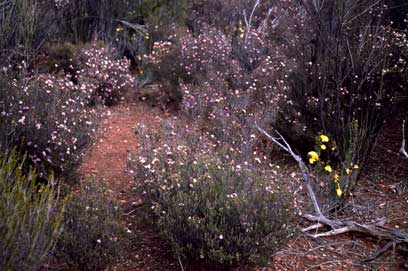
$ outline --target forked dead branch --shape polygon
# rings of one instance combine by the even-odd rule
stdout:
[[[373,223],[363,224],[353,221],[346,221],[329,218],[322,212],[312,186],[311,175],[308,167],[304,162],[300,155],[296,154],[284,137],[276,129],[272,129],[277,136],[273,136],[267,132],[257,124],[255,123],[256,129],[269,140],[273,142],[290,154],[297,163],[301,171],[307,190],[308,194],[313,205],[314,213],[316,214],[308,214],[302,215],[306,220],[317,223],[302,230],[302,232],[307,232],[327,226],[329,231],[309,235],[314,238],[316,238],[336,235],[349,232],[358,232],[383,240],[388,240],[387,244],[367,259],[365,261],[370,261],[375,259],[390,248],[402,244],[408,245],[408,232],[398,230],[385,227],[386,219],[383,218]],[[405,141],[404,139],[401,151],[404,150]],[[405,151],[404,155],[408,157]]]

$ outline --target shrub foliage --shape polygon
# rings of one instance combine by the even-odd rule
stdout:
[[[56,241],[59,235],[61,226],[62,213],[58,205],[56,189],[53,185],[54,180],[51,176],[48,180],[50,185],[38,184],[35,171],[30,170],[25,174],[23,171],[23,162],[18,160],[14,152],[0,154],[0,265],[2,270],[37,270],[53,248]]]
[[[122,228],[119,221],[119,214],[117,206],[111,201],[107,197],[103,189],[95,182],[90,182],[84,186],[78,194],[73,194],[66,206],[66,210],[63,221],[63,229],[56,247],[56,256],[64,262],[71,266],[83,271],[100,270],[104,270],[120,252],[122,241]]]
[[[39,170],[39,174],[44,176],[48,170],[52,170],[57,174],[72,179],[82,158],[84,148],[89,140],[94,126],[94,112],[87,108],[80,96],[66,87],[71,85],[69,81],[59,80],[59,86],[54,85],[48,78],[40,77],[38,78],[26,78],[19,80],[3,80],[0,84],[0,138],[3,148],[12,148],[16,146],[27,153],[29,161]]]
[[[231,153],[222,151],[218,153],[213,148],[211,142],[202,138],[192,129],[186,132],[171,130],[172,126],[168,124],[166,128],[170,136],[162,136],[160,140],[151,133],[145,133],[141,129],[140,138],[143,146],[138,156],[134,157],[132,167],[138,186],[137,190],[148,205],[147,211],[153,219],[164,239],[169,242],[176,255],[203,260],[210,264],[233,265],[241,263],[267,263],[271,255],[287,240],[291,232],[291,215],[288,207],[289,197],[272,183],[266,180],[271,175],[252,166],[238,163]]]

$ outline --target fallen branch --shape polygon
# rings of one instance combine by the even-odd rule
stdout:
[[[378,257],[393,245],[395,246],[399,244],[408,244],[408,233],[393,229],[384,227],[386,220],[382,219],[373,224],[361,224],[356,222],[335,220],[328,218],[322,213],[320,208],[311,183],[310,173],[309,169],[300,156],[293,151],[291,147],[281,134],[274,128],[274,132],[279,136],[275,137],[269,134],[255,123],[255,126],[258,131],[291,155],[297,163],[302,173],[308,194],[312,202],[315,214],[316,215],[307,214],[303,216],[306,219],[317,223],[302,230],[304,232],[308,232],[320,228],[324,225],[330,228],[330,230],[326,232],[314,234],[310,237],[316,238],[336,235],[351,232],[357,232],[366,234],[376,238],[390,240],[388,244],[369,258],[366,260],[372,260]],[[405,137],[402,143],[405,151]]]
[[[306,166],[301,157],[294,152],[291,147],[279,132],[275,130],[279,137],[274,137],[270,135],[256,124],[255,123],[257,130],[266,136],[266,137],[275,143],[291,155],[296,161],[302,173],[306,186],[314,208],[314,210],[318,215],[324,219],[318,203],[314,192],[311,184],[311,180],[310,173],[307,166]]]

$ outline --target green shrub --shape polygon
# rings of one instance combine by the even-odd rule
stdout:
[[[199,154],[189,150],[190,145],[184,145],[181,139],[173,150],[172,143],[167,141],[163,148],[153,145],[152,156],[145,149],[142,156],[135,159],[135,177],[138,181],[139,185],[137,190],[142,196],[147,205],[148,217],[152,217],[164,240],[169,242],[176,255],[196,259],[201,259],[209,264],[215,264],[227,266],[243,263],[265,264],[271,259],[271,255],[287,240],[291,233],[290,221],[291,217],[288,205],[288,195],[278,189],[270,182],[268,182],[261,171],[234,163],[234,159],[224,159],[228,156],[215,153]]]
[[[91,183],[83,187],[79,194],[74,194],[71,199],[67,204],[63,224],[63,230],[56,247],[56,253],[57,257],[71,266],[81,270],[104,270],[106,267],[120,251],[122,230],[119,221],[118,210],[114,203],[108,200],[103,190],[95,183]]]
[[[0,154],[0,262],[1,270],[37,270],[54,245],[59,234],[62,216],[62,212],[58,209],[57,204],[55,188],[51,185],[41,185],[37,184],[36,175],[35,171],[31,170],[25,175],[22,170],[23,162],[18,161],[14,153],[7,153],[5,154]],[[53,184],[53,179],[49,178],[49,183]]]

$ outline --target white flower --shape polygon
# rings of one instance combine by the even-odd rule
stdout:
[[[22,118],[18,120],[18,123],[20,123],[24,125],[25,123],[25,118],[27,117],[23,116],[22,117]]]
[[[223,238],[224,238],[222,234],[220,234],[218,238],[221,240],[223,240]]]

